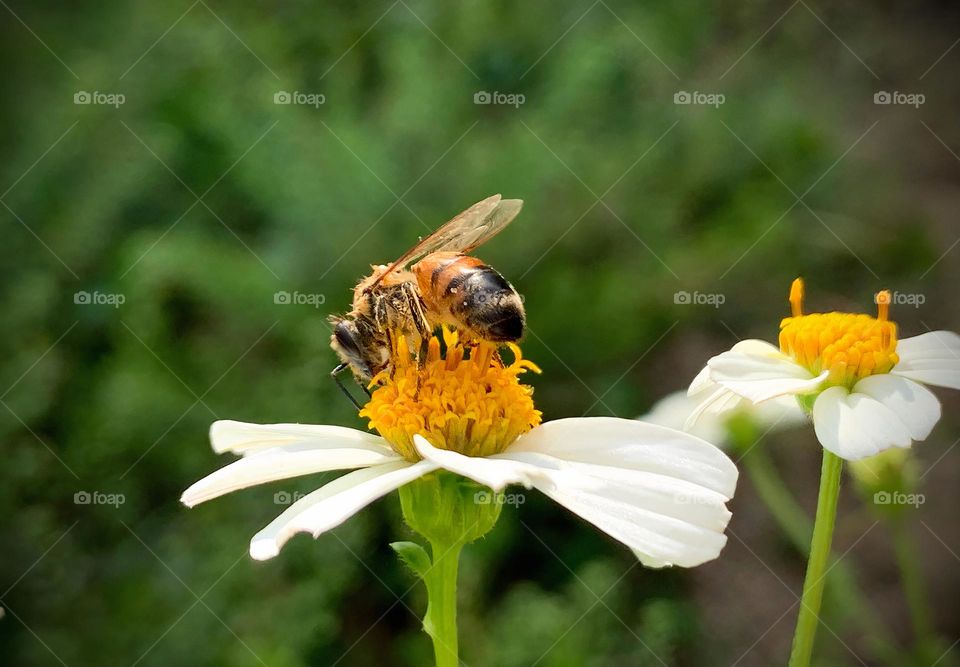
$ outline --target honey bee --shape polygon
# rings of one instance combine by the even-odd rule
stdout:
[[[468,254],[497,234],[515,218],[522,206],[522,200],[505,200],[498,194],[476,203],[423,239],[390,265],[374,265],[372,273],[355,286],[351,312],[332,317],[333,331],[330,344],[342,362],[331,372],[339,387],[356,404],[337,376],[348,368],[364,388],[377,374],[389,366],[394,336],[401,335],[419,346],[419,360],[423,362],[428,341],[437,325],[456,327],[464,338],[499,343],[518,341],[522,336],[525,326],[525,314],[521,298],[512,285],[496,270]]]

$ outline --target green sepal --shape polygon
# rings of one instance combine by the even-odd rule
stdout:
[[[426,576],[432,566],[430,557],[422,546],[416,543],[408,541],[393,542],[389,545],[397,554],[401,561],[417,576],[422,579]]]
[[[488,533],[495,525],[500,515],[503,503],[503,494],[494,493],[488,488],[448,471],[438,471],[424,476],[400,488],[399,493],[403,517],[411,529],[424,537],[433,545],[469,544]]]

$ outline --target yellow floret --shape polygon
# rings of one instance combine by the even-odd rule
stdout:
[[[895,323],[888,320],[889,294],[884,291],[877,295],[878,317],[840,312],[802,314],[803,282],[799,278],[792,284],[790,299],[793,316],[785,318],[781,322],[779,340],[781,350],[814,373],[819,374],[824,370],[830,370],[829,384],[851,386],[858,380],[870,375],[889,372],[899,360],[897,353],[897,328]]]
[[[413,436],[419,433],[434,446],[472,456],[487,456],[501,452],[518,437],[541,423],[541,412],[535,409],[532,397],[533,389],[519,382],[518,376],[529,370],[540,373],[536,364],[524,359],[518,346],[509,344],[514,360],[505,365],[493,344],[481,342],[469,346],[462,343],[457,333],[444,329],[445,354],[441,354],[440,340],[435,336],[430,339],[426,359],[422,367],[409,351],[404,337],[399,336],[392,356],[392,368],[374,378],[372,385],[379,385],[359,415],[369,420],[369,428],[377,430],[401,456],[414,462],[420,458],[414,447]]]

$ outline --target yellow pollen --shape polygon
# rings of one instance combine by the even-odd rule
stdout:
[[[378,431],[400,455],[411,461],[419,460],[412,438],[418,433],[436,447],[455,451],[470,456],[488,456],[501,452],[518,437],[541,423],[541,412],[535,409],[532,397],[533,388],[519,382],[518,376],[529,370],[539,373],[540,369],[531,361],[523,359],[519,346],[508,344],[514,358],[508,365],[502,361],[495,345],[486,342],[464,345],[456,332],[443,329],[443,336],[446,352],[442,356],[440,341],[436,336],[431,337],[425,362],[422,367],[410,352],[404,336],[398,336],[392,358],[392,370],[381,372],[370,385],[379,385],[358,415],[369,420],[369,428]]]
[[[790,301],[793,315],[781,321],[779,340],[781,350],[816,375],[826,370],[830,371],[828,382],[832,385],[852,386],[855,382],[869,375],[887,373],[899,360],[897,353],[897,324],[888,320],[889,308],[889,292],[884,291],[877,294],[878,312],[877,319],[868,315],[836,312],[802,315],[803,283],[799,277],[791,287]]]

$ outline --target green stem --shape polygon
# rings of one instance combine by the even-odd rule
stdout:
[[[842,468],[842,459],[824,449],[817,508],[809,557],[801,601],[789,663],[790,667],[808,667],[811,661],[816,631],[819,621],[819,616],[836,515]]]
[[[766,449],[762,447],[752,447],[742,459],[742,465],[772,517],[797,552],[807,558],[810,548],[810,537],[813,531],[813,522],[785,485]],[[887,638],[890,634],[883,625],[871,606],[865,603],[863,594],[857,582],[854,571],[844,561],[834,561],[827,575],[830,585],[831,598],[838,602],[838,606],[847,612],[845,616],[854,620],[860,627],[872,647],[874,654],[885,664],[897,664],[901,662],[901,651]]]
[[[929,665],[938,658],[935,654],[937,641],[927,602],[926,589],[919,566],[920,561],[910,537],[906,521],[895,519],[892,523],[894,547],[913,628],[916,656],[919,664]]]
[[[464,543],[442,544],[431,540],[432,566],[425,574],[424,579],[428,594],[428,604],[424,622],[424,629],[432,637],[437,667],[455,667],[459,664],[457,626],[456,614],[457,594],[456,590],[459,558]]]

